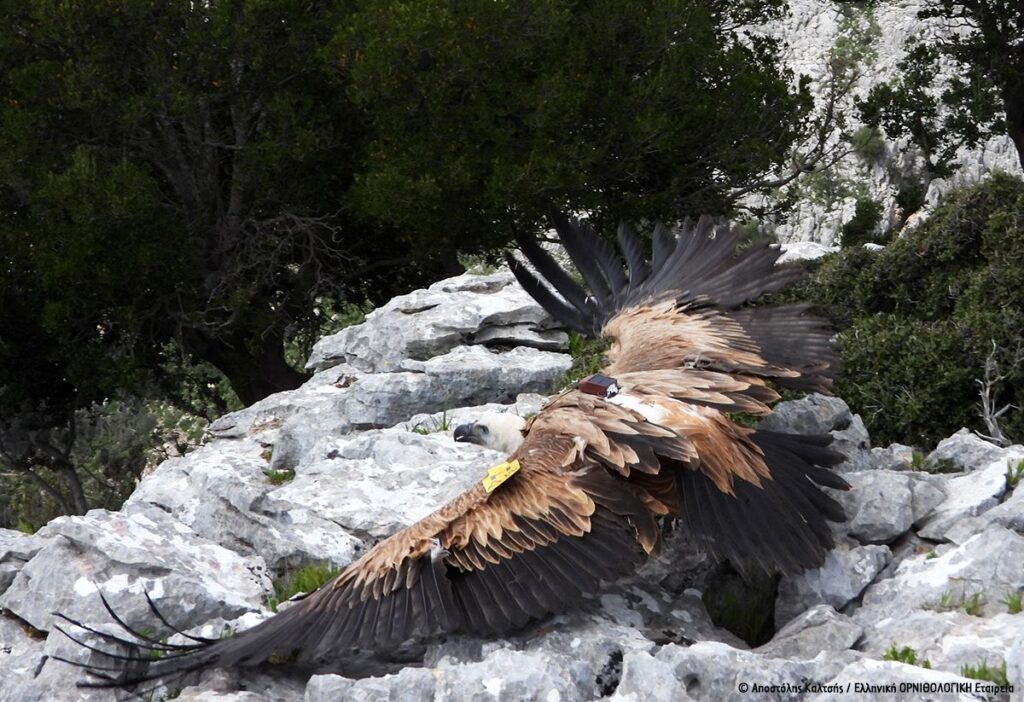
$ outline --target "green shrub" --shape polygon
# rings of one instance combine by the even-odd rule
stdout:
[[[987,181],[948,198],[921,227],[892,242],[884,251],[872,252],[860,247],[846,249],[817,264],[808,280],[778,298],[783,300],[806,299],[815,303],[841,331],[838,344],[842,362],[835,389],[863,417],[877,444],[898,441],[915,445],[931,445],[964,426],[986,431],[978,411],[979,395],[977,380],[985,376],[985,361],[992,352],[1001,373],[1007,376],[995,390],[995,406],[1024,404],[1024,363],[1014,364],[1024,338],[1024,181],[1005,175],[995,175]],[[1011,438],[1024,439],[1024,413],[1012,410],[1000,420],[1004,433]]]
[[[883,237],[878,230],[882,217],[882,205],[878,202],[866,197],[861,197],[856,200],[854,216],[842,226],[840,241],[843,248],[861,246],[866,243],[883,243]]]
[[[885,140],[878,128],[865,125],[857,129],[851,136],[851,145],[855,154],[868,164],[876,163],[884,156],[886,151]]]

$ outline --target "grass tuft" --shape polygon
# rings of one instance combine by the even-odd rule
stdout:
[[[931,665],[929,660],[925,659],[919,661],[916,650],[908,646],[898,647],[894,642],[883,654],[883,660],[894,661],[930,669]]]
[[[308,593],[317,589],[340,573],[341,569],[333,566],[325,561],[305,565],[294,570],[282,577],[274,581],[274,595],[269,598],[268,605],[272,611],[277,612],[279,604],[300,593]]]
[[[963,677],[972,679],[989,681],[1001,686],[1008,686],[1007,667],[1005,660],[999,667],[990,667],[986,659],[974,665],[963,665],[960,672]]]
[[[263,472],[267,477],[270,483],[274,485],[280,485],[290,481],[295,478],[295,471],[291,469],[283,470],[278,470],[268,469]]]

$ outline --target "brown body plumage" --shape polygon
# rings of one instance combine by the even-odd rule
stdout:
[[[746,307],[745,303],[794,279],[795,270],[776,267],[777,247],[756,246],[735,254],[737,234],[706,219],[685,227],[677,240],[660,227],[654,234],[652,260],[644,258],[640,241],[626,228],[620,228],[619,243],[627,268],[608,244],[575,220],[556,218],[558,233],[587,286],[583,289],[530,239],[520,243],[541,279],[510,256],[510,266],[527,290],[561,322],[582,333],[603,335],[611,342],[604,374],[616,380],[618,393],[604,397],[569,388],[527,423],[522,443],[510,458],[520,468],[491,491],[480,482],[424,519],[382,541],[326,585],[286,611],[230,639],[170,647],[145,639],[132,644],[172,654],[158,660],[92,668],[103,684],[127,684],[213,665],[252,665],[281,654],[314,665],[357,648],[385,649],[408,639],[443,632],[503,633],[573,605],[582,594],[633,569],[658,544],[658,517],[678,517],[710,552],[747,570],[794,571],[819,565],[832,542],[826,519],[843,519],[842,509],[817,486],[844,487],[846,483],[824,468],[838,462],[825,437],[805,437],[759,431],[732,422],[729,413],[765,415],[778,395],[768,384],[827,391],[833,366],[828,330],[803,307]]]

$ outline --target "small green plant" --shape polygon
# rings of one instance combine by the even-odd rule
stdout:
[[[923,668],[931,668],[930,660],[924,659],[919,661],[916,650],[908,646],[898,647],[894,642],[883,654],[883,660],[894,661],[912,665],[916,665]]]
[[[574,363],[563,378],[562,387],[570,385],[585,377],[599,372],[605,361],[604,355],[607,348],[605,340],[588,338],[574,332],[569,334],[569,351]]]
[[[1016,488],[1024,477],[1024,460],[1022,460],[1013,465],[1009,465],[1007,471],[1007,487],[1012,490]]]
[[[959,468],[951,459],[936,459],[930,460],[921,452],[914,450],[912,453],[909,465],[909,470],[937,474],[943,474],[960,472]]]
[[[495,273],[497,269],[496,263],[498,254],[463,254],[461,253],[457,255],[457,262],[464,268],[466,273],[477,275],[487,275]]]
[[[444,407],[440,417],[432,417],[425,421],[412,426],[409,430],[420,435],[428,435],[434,433],[450,431],[453,422],[447,412],[447,407]]]
[[[1016,590],[1018,591],[1008,593],[1006,597],[1003,601],[1007,608],[1008,614],[1018,614],[1024,611],[1024,590]]]
[[[295,471],[292,469],[281,470],[267,469],[264,472],[271,484],[276,485],[280,485],[290,481],[295,478]]]
[[[924,609],[928,609],[939,612],[945,612],[957,610],[962,610],[967,614],[971,616],[982,616],[985,599],[984,594],[979,592],[969,595],[962,593],[958,596],[948,590],[943,592],[938,601],[928,603],[923,606]]]
[[[324,561],[305,565],[294,570],[282,577],[274,581],[274,595],[269,598],[268,607],[276,613],[279,605],[299,593],[314,591],[336,576],[341,570]]]
[[[886,149],[884,137],[878,128],[866,125],[857,129],[852,135],[850,140],[851,146],[855,154],[868,164],[873,164],[879,161],[885,154]]]
[[[935,550],[930,550],[927,554],[926,556],[926,560],[930,560],[933,559],[938,558],[938,554]]]
[[[999,667],[990,667],[986,659],[974,665],[963,665],[960,672],[963,677],[972,679],[989,681],[1001,686],[1008,686],[1007,667],[1005,660]]]
[[[984,603],[984,596],[980,593],[976,593],[966,598],[962,601],[962,608],[968,615],[978,617],[982,616],[982,612]]]

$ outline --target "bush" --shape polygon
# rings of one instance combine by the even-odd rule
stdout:
[[[866,243],[884,243],[884,238],[878,231],[882,216],[882,205],[876,201],[865,197],[861,197],[856,200],[854,216],[842,227],[840,239],[841,246],[845,248],[860,246]]]
[[[878,128],[865,125],[856,130],[851,137],[851,145],[855,154],[866,163],[873,164],[879,161],[885,155],[886,149],[885,140],[881,132]]]
[[[1024,181],[998,174],[983,183],[950,197],[923,226],[876,253],[857,247],[841,251],[820,263],[807,281],[784,296],[813,300],[841,331],[838,341],[842,362],[835,389],[862,416],[878,444],[894,441],[929,446],[963,426],[986,431],[978,411],[979,389],[976,380],[983,378],[986,359],[995,347],[994,359],[1005,379],[996,390],[996,406],[1024,403],[1024,368],[1015,363],[1024,335]],[[1013,411],[1003,417],[1002,428],[1010,438],[1024,439],[1024,412]]]

